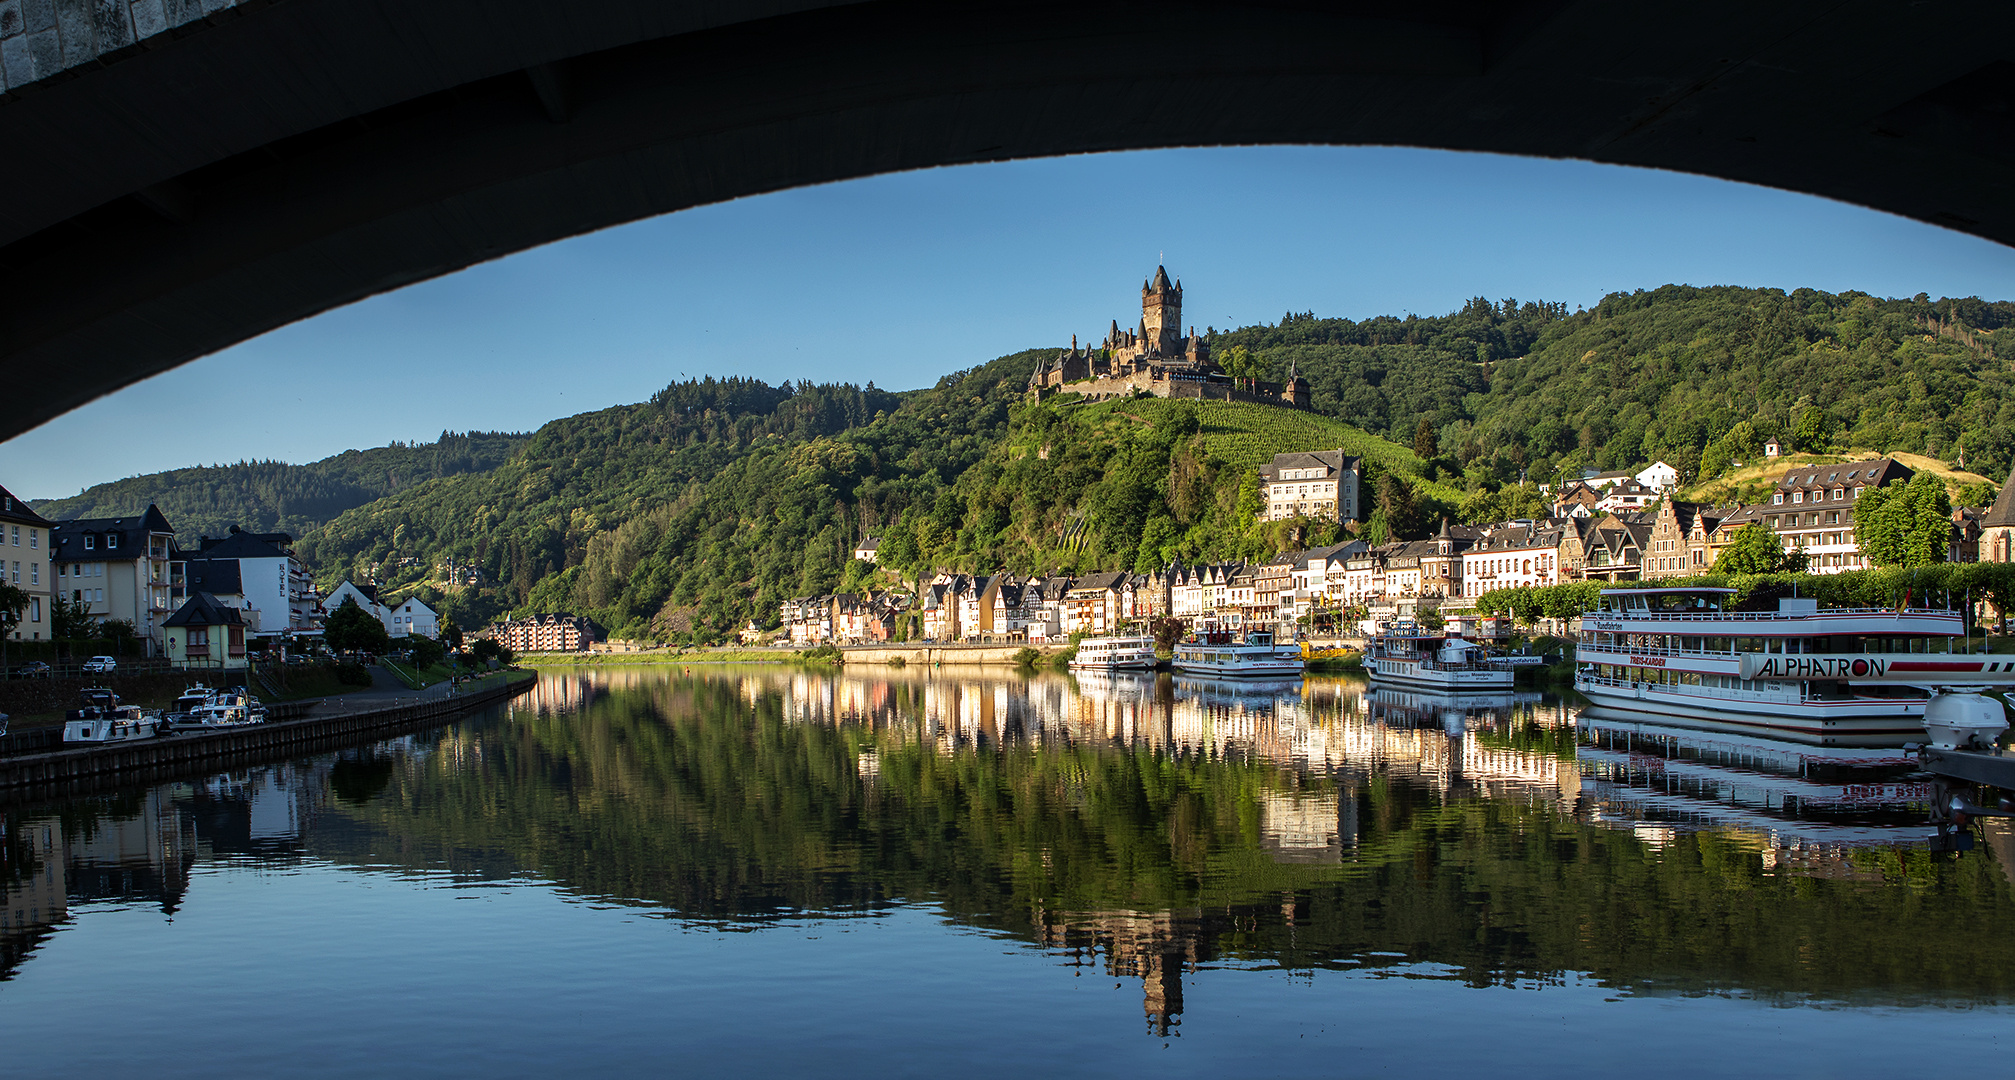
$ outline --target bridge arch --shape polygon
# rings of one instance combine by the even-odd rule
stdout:
[[[959,5],[915,0],[429,0],[25,0],[0,6],[0,148],[0,368],[8,388],[0,438],[10,437],[118,387],[328,308],[546,242],[674,210],[783,188],[916,168],[1105,150],[1244,144],[1389,144],[1560,157],[1687,171],[1835,198],[2015,243],[2015,117],[2000,43],[2015,37],[2015,7],[1988,4],[1784,3],[1684,0],[1627,6],[1562,0],[1239,4],[1196,0]]]

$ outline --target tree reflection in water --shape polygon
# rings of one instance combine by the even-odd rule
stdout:
[[[725,926],[757,926],[779,917],[864,915],[918,903],[1114,977],[1141,979],[1148,1030],[1167,1036],[1181,1020],[1184,975],[1221,965],[1353,970],[1384,967],[1481,986],[1541,986],[1584,974],[1625,992],[1736,993],[1783,1000],[1971,1004],[2008,1002],[2015,979],[2014,900],[2001,851],[1947,859],[1903,843],[1921,836],[1895,769],[1872,773],[1892,802],[1812,808],[1829,789],[1809,777],[1667,748],[1652,757],[1578,735],[1570,707],[1531,696],[1451,704],[1371,692],[1344,678],[1245,688],[1151,677],[1084,679],[942,672],[607,668],[547,670],[537,691],[502,713],[364,751],[281,767],[289,800],[292,839],[255,844],[257,803],[211,785],[168,785],[145,796],[178,861],[199,848],[490,878],[531,875],[577,893]],[[90,864],[113,800],[7,815],[10,906],[51,866]],[[73,850],[31,851],[46,822]],[[1802,810],[1787,814],[1777,788],[1800,792]]]

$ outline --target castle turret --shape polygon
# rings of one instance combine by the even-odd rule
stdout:
[[[1142,342],[1147,353],[1172,356],[1181,353],[1181,311],[1182,291],[1179,281],[1172,283],[1163,267],[1158,266],[1155,276],[1143,286]]]

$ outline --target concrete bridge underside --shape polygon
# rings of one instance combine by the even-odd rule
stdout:
[[[681,208],[784,188],[919,167],[1115,149],[1274,143],[1406,145],[1549,156],[1682,170],[1837,198],[2006,242],[2015,241],[2015,4],[1687,0],[1621,5],[1600,2],[1122,3],[815,2],[811,0],[0,0],[0,148],[0,438],[12,436],[116,388],[327,308],[552,240]]]

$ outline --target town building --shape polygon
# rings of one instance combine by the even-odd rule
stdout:
[[[873,564],[877,562],[879,539],[875,537],[867,537],[858,544],[853,552],[853,559]]]
[[[122,517],[67,520],[53,525],[49,531],[55,590],[97,624],[116,619],[128,621],[136,628],[149,656],[159,656],[165,644],[162,623],[180,604],[182,556],[175,544],[173,528],[156,506],[151,504],[140,514]]]
[[[1636,580],[1641,577],[1644,548],[1649,542],[1652,526],[1648,515],[1628,511],[1608,513],[1577,528],[1583,555],[1580,576],[1585,579],[1598,579],[1613,582]]]
[[[0,582],[19,588],[27,597],[28,602],[9,634],[10,640],[25,641],[47,640],[52,637],[51,602],[54,595],[53,568],[49,562],[49,536],[53,525],[5,488],[0,486]]]
[[[1608,486],[1593,508],[1596,514],[1624,511],[1639,511],[1660,498],[1660,493],[1631,476]]]
[[[203,591],[194,591],[162,624],[164,653],[170,661],[178,666],[191,669],[242,670],[248,667],[247,648],[248,627],[244,610]]]
[[[1571,579],[1571,573],[1561,563],[1561,546],[1566,535],[1579,529],[1573,519],[1549,519],[1538,521],[1512,521],[1485,527],[1480,536],[1462,555],[1461,579],[1465,595],[1473,597],[1498,589],[1559,584]]]
[[[2015,471],[2011,471],[2009,479],[2000,491],[1996,499],[1979,519],[1980,532],[1977,542],[1980,562],[2015,563]]]
[[[1720,523],[1731,511],[1696,503],[1666,499],[1655,513],[1642,573],[1645,580],[1684,577],[1705,573],[1711,568],[1715,551],[1710,538]]]
[[[494,628],[491,636],[514,653],[547,652],[587,652],[600,635],[593,623],[586,618],[562,613],[550,613],[508,621]]]
[[[1773,491],[1762,519],[1777,534],[1786,551],[1804,551],[1810,573],[1827,574],[1867,568],[1871,565],[1859,548],[1854,525],[1854,505],[1865,490],[1908,481],[1916,472],[1892,458],[1868,462],[1853,462],[1821,466],[1801,466],[1783,475]]]
[[[1633,477],[1638,483],[1659,495],[1670,495],[1678,489],[1681,476],[1678,469],[1662,461],[1658,461],[1635,473]]]
[[[1325,518],[1338,521],[1354,521],[1360,517],[1360,495],[1361,459],[1339,450],[1279,453],[1259,471],[1267,497],[1266,520],[1283,520],[1297,516]]]
[[[1123,600],[1125,593],[1124,586],[1129,576],[1126,572],[1110,572],[1088,575],[1077,580],[1067,592],[1064,601],[1065,626],[1067,633],[1078,633],[1097,636],[1113,634],[1120,631],[1131,614]]]
[[[224,538],[201,537],[195,550],[183,550],[188,590],[204,590],[220,601],[228,599],[246,615],[247,631],[262,639],[319,629],[322,615],[320,599],[305,568],[294,558],[291,535],[284,533],[252,534],[233,527]]]
[[[1185,334],[1182,322],[1183,291],[1180,281],[1171,281],[1161,266],[1141,290],[1141,317],[1135,329],[1123,331],[1115,319],[1104,339],[1096,346],[1080,347],[1074,334],[1070,348],[1039,364],[1029,380],[1029,392],[1040,398],[1068,389],[1095,399],[1147,394],[1160,397],[1250,401],[1304,408],[1309,404],[1309,384],[1291,372],[1285,384],[1231,377],[1212,359],[1210,347],[1192,328]]]
[[[415,636],[432,639],[439,637],[439,617],[437,612],[417,597],[410,597],[386,608],[387,634],[394,639]]]

